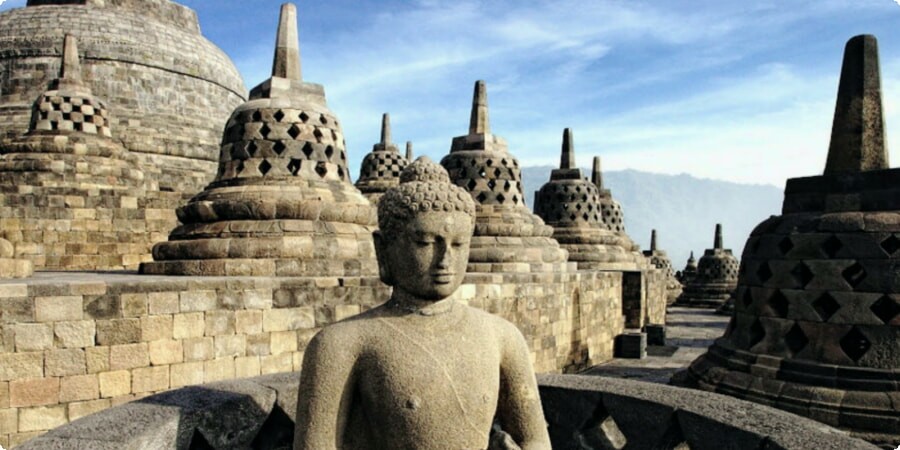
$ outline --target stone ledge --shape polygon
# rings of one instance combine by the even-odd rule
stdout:
[[[692,448],[774,449],[873,450],[878,448],[822,424],[778,410],[716,394],[635,381],[571,375],[545,375],[539,377],[541,396],[555,449],[602,448],[612,440],[636,448],[671,448],[684,442]],[[294,372],[184,388],[148,397],[85,417],[35,438],[18,448],[22,450],[53,448],[58,450],[90,448],[204,448],[289,448],[292,443],[299,374]]]

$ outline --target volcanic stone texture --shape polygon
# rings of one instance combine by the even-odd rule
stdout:
[[[78,38],[83,55],[84,78],[97,96],[108,101],[110,125],[126,148],[137,156],[145,170],[158,166],[160,172],[153,176],[163,190],[191,194],[200,190],[214,176],[222,127],[229,114],[247,95],[242,80],[229,58],[201,35],[195,12],[185,7],[165,0],[140,1],[134,0],[30,1],[29,6],[4,12],[0,18],[0,135],[15,136],[23,134],[28,128],[33,103],[57,74],[60,66],[60,43],[66,33]]]
[[[665,251],[657,248],[656,230],[654,229],[651,234],[651,249],[643,251],[644,257],[648,259],[653,266],[665,273],[666,280],[667,304],[674,304],[683,291],[683,286],[680,281],[676,278],[671,261]]]
[[[675,303],[685,306],[718,307],[730,299],[738,281],[739,262],[733,255],[731,250],[723,248],[722,241],[721,225],[717,223],[714,247],[706,250],[698,262],[696,273],[689,283],[685,284],[683,291]]]
[[[382,121],[381,141],[374,145],[372,151],[365,156],[361,164],[360,175],[355,185],[372,203],[376,203],[386,190],[399,184],[400,173],[411,161],[400,154],[398,147],[391,142],[390,116],[385,112]],[[411,144],[407,143],[407,154],[411,157]]]

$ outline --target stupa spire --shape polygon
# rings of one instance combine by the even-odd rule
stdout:
[[[413,144],[411,141],[407,141],[406,144],[406,153],[405,157],[407,161],[412,161],[413,159]]]
[[[592,177],[592,181],[595,186],[602,191],[603,188],[603,183],[601,165],[601,160],[600,156],[594,156],[593,160]]]
[[[561,152],[560,169],[571,169],[576,168],[574,149],[574,139],[573,134],[570,128],[565,128],[563,132],[563,138]]]
[[[297,13],[296,6],[291,3],[284,3],[281,6],[272,73],[272,77],[277,77],[300,81],[302,77],[297,21]]]
[[[382,118],[381,131],[381,139],[380,143],[385,146],[387,146],[391,144],[392,137],[391,134],[390,118],[389,113],[384,113]]]
[[[889,168],[888,154],[886,144],[877,44],[876,38],[871,35],[860,35],[852,38],[846,44],[841,72],[825,174],[885,169]]]
[[[714,249],[724,249],[723,243],[722,230],[722,224],[716,224],[714,240]]]
[[[66,34],[64,38],[62,63],[59,74],[59,79],[80,83],[82,80],[82,74],[80,61],[78,53],[77,40],[73,35]]]
[[[490,134],[489,112],[488,109],[486,85],[483,80],[478,80],[475,85],[473,97],[473,101],[470,121],[469,134]]]
[[[657,250],[657,231],[653,228],[651,234],[651,238],[650,251],[652,252]]]

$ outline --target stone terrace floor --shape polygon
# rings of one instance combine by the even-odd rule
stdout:
[[[667,310],[666,337],[666,346],[649,346],[647,358],[639,359],[616,358],[606,363],[598,365],[586,370],[581,374],[631,379],[666,384],[675,372],[687,367],[692,361],[705,352],[715,339],[723,335],[731,316],[716,315],[713,309],[674,307],[669,306]]]

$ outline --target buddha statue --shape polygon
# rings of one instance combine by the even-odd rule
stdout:
[[[402,171],[399,186],[387,190],[378,205],[379,230],[374,235],[380,279],[394,289],[388,302],[361,314],[325,327],[311,340],[303,359],[297,412],[294,448],[311,450],[334,449],[551,449],[526,341],[515,326],[501,318],[459,302],[454,295],[464,278],[475,221],[475,205],[467,191],[450,183],[448,175],[442,167],[422,156]]]

